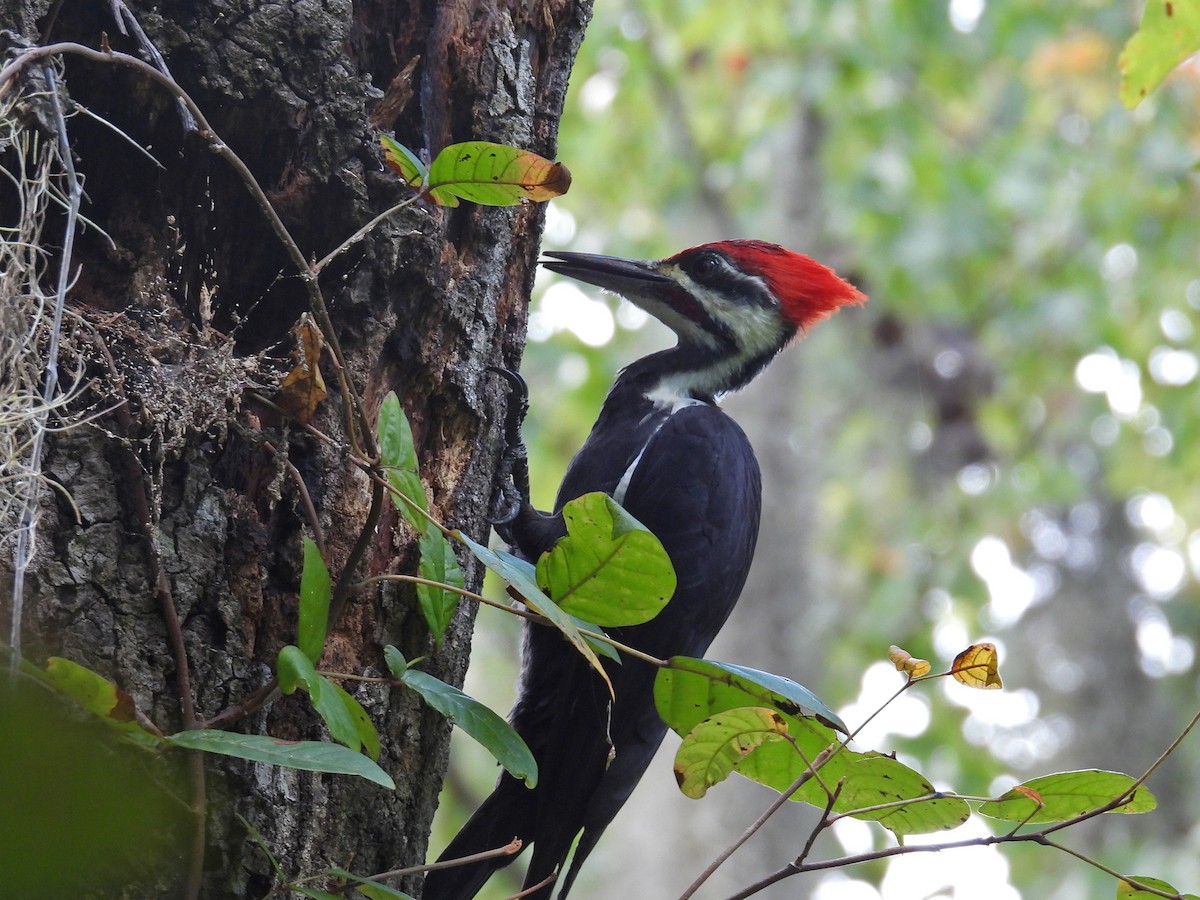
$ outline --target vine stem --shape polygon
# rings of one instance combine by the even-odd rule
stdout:
[[[786,878],[808,872],[846,867],[916,853],[929,853],[968,847],[983,847],[1014,843],[1034,843],[1064,852],[1105,873],[1124,880],[1139,890],[1171,900],[1182,900],[1182,895],[1161,890],[1142,884],[1088,856],[1050,839],[1051,835],[1118,808],[1127,803],[1132,796],[1178,747],[1200,722],[1199,710],[1171,743],[1126,791],[1101,806],[1060,822],[1053,823],[1035,831],[1022,834],[1011,832],[936,844],[900,845],[860,854],[813,862],[791,862],[733,895],[728,900],[744,900]],[[904,686],[915,683],[915,679]]]
[[[824,764],[831,754],[828,748],[816,756],[812,763],[786,790],[782,792],[738,838],[717,856],[680,896],[679,900],[689,900],[707,880],[713,875],[720,866],[761,829],[764,824],[805,784],[815,775],[816,768]],[[837,790],[831,796],[836,797]]]
[[[131,68],[163,87],[185,106],[197,123],[198,133],[212,151],[223,158],[237,174],[265,217],[283,247],[304,284],[310,306],[331,354],[341,394],[348,410],[347,423],[352,446],[368,459],[377,459],[376,444],[360,397],[349,380],[342,351],[318,282],[319,271],[311,266],[244,161],[222,140],[193,99],[173,78],[134,56],[110,50],[98,50],[73,42],[58,42],[24,50],[0,71],[0,97],[6,92],[17,75],[27,66],[39,59],[63,55],[76,55],[95,62],[120,65]]]
[[[554,623],[545,616],[496,601],[465,588],[414,575],[396,574],[372,576],[359,582],[359,587],[384,582],[398,582],[425,585],[450,591],[463,597],[536,623],[553,627]],[[622,643],[603,633],[579,627],[578,632],[585,637],[607,644],[620,652],[659,668],[667,667],[669,662]]]

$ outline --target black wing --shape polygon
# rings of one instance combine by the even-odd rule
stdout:
[[[628,658],[620,665],[605,663],[617,699],[612,701],[603,682],[554,630],[533,626],[526,631],[521,685],[510,719],[537,759],[541,781],[533,791],[504,773],[494,791],[441,856],[447,860],[501,845],[518,836],[535,847],[525,884],[530,887],[561,868],[579,831],[584,830],[559,896],[565,897],[581,864],[638,783],[667,730],[653,707],[654,666]],[[641,418],[614,443],[604,445],[590,439],[574,460],[561,489],[558,505],[589,490],[613,491],[636,458],[623,498],[623,506],[660,538],[677,571],[678,587],[671,601],[659,616],[643,625],[613,630],[613,637],[655,656],[702,655],[736,604],[750,566],[759,527],[761,496],[759,469],[748,440],[736,423],[715,406],[699,404],[678,410],[665,419]],[[426,881],[425,900],[461,900],[472,896],[494,870],[505,861],[432,873]],[[550,888],[531,896],[549,898]]]

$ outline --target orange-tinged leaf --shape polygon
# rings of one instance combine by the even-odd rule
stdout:
[[[951,671],[952,676],[961,683],[969,687],[980,689],[999,689],[1003,686],[998,671],[998,655],[994,644],[989,643],[973,644],[955,658]]]
[[[439,153],[429,168],[428,182],[430,198],[441,205],[456,206],[460,198],[487,205],[514,205],[522,200],[545,201],[565,193],[571,185],[571,174],[564,164],[550,161],[531,152],[505,145],[482,141],[471,141],[448,146]]]
[[[291,331],[297,342],[297,348],[293,351],[294,367],[282,381],[275,402],[299,422],[306,423],[313,417],[317,408],[327,395],[327,389],[319,368],[320,353],[324,345],[323,337],[309,315],[305,313]]]
[[[932,667],[929,661],[913,657],[905,650],[896,645],[890,645],[888,657],[898,671],[905,672],[910,678],[918,678],[928,674]]]
[[[1032,800],[1040,806],[1044,806],[1044,801],[1039,792],[1029,787],[1022,785],[1017,785],[1011,789],[1027,797]]]
[[[385,135],[380,135],[380,141],[384,150],[386,163],[411,187],[420,188],[426,183],[428,176],[428,170],[419,157],[405,146]]]

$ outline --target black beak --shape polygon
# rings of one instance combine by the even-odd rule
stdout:
[[[549,259],[544,259],[539,262],[546,269],[625,296],[634,295],[643,295],[657,287],[674,283],[671,279],[657,272],[655,263],[587,253],[557,251],[544,253]]]

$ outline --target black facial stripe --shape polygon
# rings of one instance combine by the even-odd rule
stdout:
[[[686,261],[681,268],[698,284],[715,290],[732,301],[744,305],[756,305],[769,308],[774,305],[773,299],[760,280],[744,273],[734,267],[726,257],[713,251],[706,251]]]

